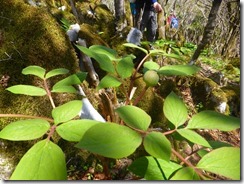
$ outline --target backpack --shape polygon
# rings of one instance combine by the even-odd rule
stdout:
[[[178,19],[176,17],[172,17],[171,20],[170,28],[171,27],[172,28],[176,28],[177,29],[179,25],[178,24]]]

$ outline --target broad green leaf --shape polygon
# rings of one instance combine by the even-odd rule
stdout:
[[[146,131],[148,128],[151,122],[151,118],[146,112],[139,108],[135,106],[127,105],[128,106],[123,106],[118,108],[115,110],[118,114],[119,116],[127,125],[132,127],[138,129]]]
[[[216,149],[212,151],[204,156],[202,158],[197,164],[197,168],[205,170],[216,174],[221,175],[234,180],[240,180],[240,169],[241,165],[240,154],[240,148],[234,147],[221,147],[223,148]]]
[[[130,54],[129,56],[123,57],[118,63],[117,67],[117,71],[120,77],[124,79],[125,78],[127,78],[131,76],[133,72],[134,66],[133,62],[133,58]]]
[[[166,137],[166,136],[161,133],[157,132],[149,132],[144,138],[143,144],[145,149],[147,152],[148,153],[154,157],[162,159],[166,161],[168,161],[170,160],[171,152],[171,144],[167,138]]]
[[[187,114],[187,109],[185,105],[181,99],[173,92],[171,92],[166,98],[164,103],[163,110],[164,113],[166,117],[170,122],[174,124],[176,128],[184,124],[187,119],[188,115]]]
[[[81,46],[78,46],[77,44],[78,49],[79,49],[86,55],[90,57],[95,59],[98,63],[102,70],[112,73],[114,73],[115,72],[114,67],[112,61],[107,55],[99,53],[96,53],[96,52],[89,49],[85,47]]]
[[[51,91],[51,92],[62,93],[77,93],[77,89],[75,87],[71,86],[63,86],[59,85],[61,86],[57,85],[59,86],[54,86],[52,90]]]
[[[45,121],[47,120],[37,119],[30,119],[26,120],[20,120],[9,124],[0,131],[0,138],[9,140],[16,141],[31,140],[39,138],[42,136],[49,130],[50,126],[49,122]]]
[[[191,54],[192,52],[192,50],[188,48],[184,47],[181,47],[180,49],[181,53],[182,51],[184,55]]]
[[[109,88],[110,87],[117,87],[121,85],[121,82],[115,77],[110,75],[106,75],[106,76],[102,78],[102,79],[99,83],[97,87],[97,89]]]
[[[172,47],[172,51],[179,56],[180,54],[181,56],[180,49],[178,47]]]
[[[203,111],[193,116],[192,119],[190,119],[186,128],[191,129],[218,129],[222,131],[231,131],[240,128],[240,119],[235,117],[225,115],[214,111],[206,110],[207,111]]]
[[[184,167],[180,169],[173,175],[173,177],[169,180],[200,180],[200,178],[194,170],[193,168],[188,167]]]
[[[46,91],[42,88],[30,85],[16,85],[12,86],[6,89],[7,90],[15,94],[20,94],[32,96],[42,96],[46,95]]]
[[[82,106],[82,101],[80,100],[73,100],[55,108],[52,111],[52,116],[54,119],[54,123],[57,124],[68,121],[77,116],[81,110]]]
[[[76,144],[76,147],[83,149],[85,149],[93,153],[101,155],[105,157],[118,159],[119,158],[127,157],[128,156],[135,152],[136,149],[138,148],[142,141],[141,135],[127,127],[113,123],[98,123],[87,130],[78,144]]]
[[[158,63],[152,61],[148,61],[144,63],[143,66],[144,67],[143,70],[144,74],[147,70],[156,70],[157,71],[160,67]]]
[[[70,71],[64,68],[57,68],[59,69],[55,69],[48,72],[45,76],[46,79],[50,78],[54,76],[65,74],[66,74]]]
[[[73,85],[80,84],[84,81],[87,75],[88,74],[84,72],[80,72],[75,74],[74,74],[65,78],[58,82],[53,86],[53,90],[54,90],[61,86],[69,86]]]
[[[208,153],[209,153],[209,151],[201,149],[202,150],[197,151],[197,154],[201,157],[202,157]]]
[[[88,48],[94,52],[106,55],[111,59],[109,60],[113,60],[112,61],[117,59],[116,56],[117,56],[117,52],[114,50],[110,48],[100,45],[93,45]]]
[[[169,179],[170,175],[177,170],[182,167],[182,166],[170,161],[168,162],[164,160],[155,158],[150,156],[145,156],[147,157],[141,157],[135,160],[128,168],[128,169],[136,175],[137,175],[146,179],[147,180],[165,180]]]
[[[180,135],[188,140],[193,143],[207,147],[211,147],[211,146],[202,136],[195,132],[191,130],[185,129],[178,129],[177,131]]]
[[[167,54],[169,53],[164,53],[163,55],[167,57],[176,59],[180,60],[184,60],[183,59],[180,55],[173,53]]]
[[[167,53],[163,50],[159,49],[154,49],[149,51],[150,55],[155,55],[155,54],[159,55],[163,55]]]
[[[97,121],[85,119],[81,119],[83,120],[72,120],[68,122],[62,124],[57,127],[56,130],[60,136],[64,139],[68,141],[79,142],[87,130],[94,125],[100,122]]]
[[[215,149],[223,147],[232,147],[232,145],[228,143],[224,142],[216,141],[208,141],[208,142],[211,146],[214,150]]]
[[[196,73],[201,69],[193,65],[168,65],[166,66],[161,67],[158,71],[159,74],[172,76],[173,75],[183,76],[192,75]]]
[[[39,66],[31,65],[33,66],[29,66],[25,68],[22,70],[22,74],[27,75],[33,75],[37,76],[42,79],[44,79],[44,77],[46,70],[43,68]]]
[[[145,49],[134,44],[130,43],[124,43],[123,45],[126,47],[136,48],[140,50],[146,54],[148,54],[148,51]]]
[[[52,142],[48,140],[42,140],[37,143],[31,148],[28,151],[21,159],[13,173],[10,179],[13,180],[65,180],[67,179],[67,175],[65,158],[64,154],[61,149],[57,145]]]

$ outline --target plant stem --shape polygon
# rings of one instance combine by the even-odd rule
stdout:
[[[195,168],[195,166],[191,164],[192,163],[188,161],[181,155],[175,150],[172,148],[171,149],[171,150],[173,153],[174,154],[182,161],[188,166],[194,169],[197,174],[198,174],[201,179],[205,180],[206,178],[199,169]]]
[[[177,130],[175,129],[171,130],[168,131],[163,133],[165,135],[167,135],[175,132]]]
[[[50,139],[54,133],[56,129],[56,127],[58,126],[54,125],[50,128],[50,131],[49,131],[47,139],[50,140]]]
[[[29,115],[17,114],[0,114],[0,117],[11,117],[20,118],[24,118],[39,119],[43,119],[53,123],[54,121],[55,120],[45,117],[41,117]]]
[[[137,74],[139,70],[142,65],[150,55],[151,54],[147,54],[141,61],[137,67],[134,73],[133,72],[133,76],[131,78],[130,86],[128,92],[128,96],[130,96],[131,91],[133,87],[135,79],[136,79],[136,74]],[[125,103],[127,104],[130,102],[128,101]]]
[[[147,86],[146,85],[141,93],[134,102],[133,105],[136,106],[137,104],[142,98],[149,87]]]
[[[44,79],[44,86],[47,93],[47,97],[48,96],[52,106],[54,109],[56,107],[52,97],[51,94],[51,93],[48,87],[46,79]]]

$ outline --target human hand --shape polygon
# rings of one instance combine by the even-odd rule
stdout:
[[[156,12],[161,12],[162,10],[162,6],[157,2],[156,1],[153,5],[154,9],[155,7]]]

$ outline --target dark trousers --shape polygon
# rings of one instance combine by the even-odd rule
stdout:
[[[145,10],[142,15],[139,14],[143,12],[137,11],[138,12],[136,16],[137,28],[138,28],[143,32],[144,32],[146,28],[146,35],[147,41],[152,42],[156,41],[155,40],[157,28],[157,15],[155,11],[151,10]]]

